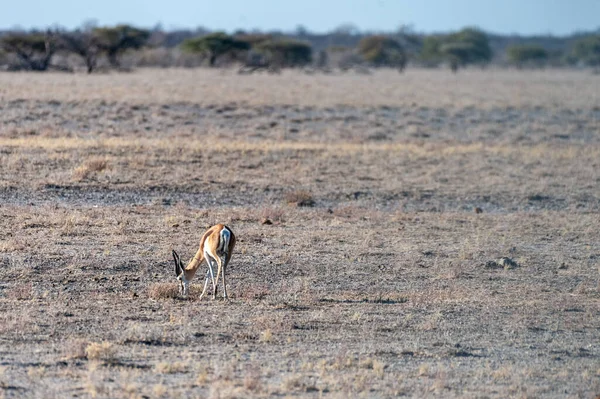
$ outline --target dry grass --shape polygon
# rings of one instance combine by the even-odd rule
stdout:
[[[301,190],[289,192],[285,194],[285,200],[288,204],[292,204],[296,206],[303,207],[311,207],[315,205],[315,201],[311,193]]]
[[[380,105],[404,107],[414,105],[452,109],[456,107],[496,107],[559,106],[566,102],[575,108],[597,103],[599,78],[588,73],[555,70],[518,72],[507,70],[480,71],[472,70],[453,75],[447,71],[411,69],[400,75],[395,69],[377,72],[370,76],[347,74],[337,76],[327,75],[310,76],[297,71],[286,71],[280,76],[262,75],[240,76],[233,70],[145,69],[129,74],[115,74],[88,76],[57,73],[40,75],[0,73],[0,85],[3,99],[31,99],[63,101],[101,100],[135,103],[162,102],[173,103],[185,101],[202,104],[218,104],[227,106],[233,104],[263,105],[286,104],[305,106],[329,107],[341,105],[368,106]]]
[[[599,391],[597,335],[600,188],[597,79],[583,73],[548,71],[525,72],[467,71],[454,76],[444,71],[379,72],[368,76],[305,76],[292,71],[281,76],[237,76],[230,72],[143,70],[124,75],[0,74],[0,315],[0,349],[3,367],[0,376],[0,396],[15,397],[396,397],[591,397]],[[204,270],[192,282],[190,300],[180,300],[170,252],[175,247],[184,260],[193,256],[202,231],[215,222],[227,222],[239,238],[226,276],[230,300],[197,300]],[[505,268],[498,259],[513,258],[520,266]]]
[[[103,342],[99,343],[93,342],[88,344],[85,350],[86,355],[87,359],[92,360],[101,360],[105,362],[110,362],[115,360],[116,350],[115,346],[109,342]]]
[[[104,171],[108,166],[108,161],[106,159],[94,158],[87,161],[73,170],[73,179],[76,181],[80,181],[85,179],[89,177],[92,173]]]
[[[148,292],[148,296],[153,299],[173,299],[179,297],[179,287],[174,283],[155,283],[149,286]]]
[[[155,365],[155,368],[158,373],[165,374],[170,374],[185,373],[187,370],[187,365],[181,362],[170,363],[162,362]]]

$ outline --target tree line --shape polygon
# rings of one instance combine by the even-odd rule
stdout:
[[[278,71],[284,68],[304,67],[349,69],[355,67],[390,67],[402,71],[409,64],[426,67],[446,66],[455,72],[469,66],[484,67],[491,64],[529,68],[552,66],[579,66],[600,67],[600,33],[580,34],[564,39],[548,37],[514,38],[490,35],[476,28],[465,28],[459,31],[442,34],[417,34],[406,28],[387,34],[361,33],[347,25],[327,34],[313,34],[300,27],[293,33],[272,32],[268,33],[238,31],[234,33],[212,32],[203,29],[166,32],[162,28],[146,29],[123,24],[109,27],[86,26],[72,31],[64,29],[49,29],[45,31],[0,31],[0,65],[9,70],[45,71],[55,69],[68,71],[83,65],[89,74],[99,67],[121,69],[137,66],[202,66],[217,67],[235,64],[240,65],[240,72],[250,72],[260,69]]]

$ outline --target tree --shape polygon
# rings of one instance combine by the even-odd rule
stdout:
[[[579,39],[574,45],[571,54],[571,58],[577,62],[583,63],[584,65],[596,67],[600,66],[600,35],[592,35],[594,36],[589,36]]]
[[[474,28],[465,28],[458,32],[448,35],[442,48],[442,53],[447,55],[451,62],[458,62],[458,66],[465,66],[469,64],[475,64],[484,65],[490,62],[493,54],[489,44],[488,36],[483,32]]]
[[[80,56],[84,59],[87,69],[87,73],[91,73],[96,66],[97,57],[100,51],[97,37],[90,31],[82,31],[78,30],[73,32],[64,32],[60,34],[59,39],[61,45],[64,49]]]
[[[249,50],[251,46],[249,42],[230,36],[223,32],[217,32],[204,36],[185,40],[181,45],[182,50],[190,53],[207,54],[209,57],[209,66],[214,67],[218,58],[224,55],[234,53],[238,51]]]
[[[388,67],[397,67],[402,71],[405,67],[407,59],[404,49],[397,41],[389,37],[381,35],[374,35],[362,38],[358,45],[358,52],[364,60],[372,64],[377,67],[387,66]]]
[[[469,43],[454,42],[450,42],[442,45],[440,49],[441,53],[445,60],[449,62],[451,70],[456,73],[460,67],[466,66],[469,62],[470,55],[473,50],[473,46]]]
[[[430,63],[437,64],[443,61],[448,62],[452,70],[456,72],[460,67],[464,67],[470,64],[485,65],[491,61],[493,54],[489,44],[489,39],[485,33],[475,28],[466,28],[458,32],[443,36],[430,36],[425,38],[421,52],[421,59]]]
[[[514,45],[507,48],[507,56],[510,63],[520,68],[527,66],[539,67],[544,65],[547,61],[549,57],[548,51],[543,46],[532,44],[524,44],[520,45]]]
[[[437,66],[443,61],[443,57],[441,49],[443,43],[443,39],[440,37],[431,35],[424,38],[422,46],[419,55],[419,59],[423,62],[428,66]]]
[[[111,65],[116,68],[120,68],[119,56],[126,51],[132,49],[139,49],[145,45],[150,35],[149,31],[137,28],[127,25],[118,25],[114,27],[95,28],[92,32],[94,37],[97,41],[98,48],[106,54]]]
[[[23,33],[15,33],[4,36],[0,40],[0,47],[8,53],[14,53],[22,63],[25,69],[36,71],[45,71],[49,68],[51,59],[56,51],[56,47],[55,38],[50,31],[45,34],[39,33],[33,33],[29,34]]]
[[[271,66],[280,67],[278,68],[303,66],[312,63],[312,48],[310,44],[306,42],[288,39],[274,39],[259,43],[256,47],[256,50],[265,54],[267,57]]]

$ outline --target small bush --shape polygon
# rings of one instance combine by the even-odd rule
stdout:
[[[155,367],[156,371],[163,374],[173,374],[182,373],[186,372],[187,368],[187,367],[184,363],[178,362],[172,363],[162,362],[155,365]]]
[[[256,50],[257,52],[266,54],[269,60],[271,65],[283,68],[284,67],[299,67],[307,65],[312,62],[312,48],[310,44],[305,42],[287,39],[288,40],[279,39],[262,42],[256,45]]]
[[[149,287],[149,291],[148,294],[150,298],[155,299],[171,299],[179,297],[179,289],[177,285],[172,283],[155,283]]]
[[[280,223],[285,222],[285,213],[283,209],[270,207],[271,208],[264,208],[261,213],[261,220],[267,219],[273,222],[278,222]]]
[[[366,61],[375,66],[383,66],[396,67],[403,70],[407,61],[404,49],[398,42],[391,38],[381,35],[375,35],[363,38],[358,45],[358,52],[364,59]]]
[[[113,361],[115,357],[116,350],[112,343],[108,342],[104,342],[100,343],[91,343],[86,347],[85,352],[88,360],[101,360],[107,362]]]
[[[525,66],[540,67],[544,65],[548,59],[548,53],[546,49],[539,45],[515,45],[507,48],[507,55],[510,63],[520,68]]]
[[[92,173],[104,171],[108,168],[108,160],[100,158],[95,158],[87,161],[78,167],[73,171],[73,179],[77,181],[83,180],[89,177]]]
[[[273,339],[273,335],[271,329],[267,329],[261,333],[260,337],[260,341],[266,343],[268,343],[272,341]]]
[[[286,194],[285,199],[288,204],[292,204],[301,207],[311,207],[315,205],[314,199],[311,193],[301,190],[293,191]]]

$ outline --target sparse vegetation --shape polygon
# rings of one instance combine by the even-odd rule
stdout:
[[[204,36],[186,40],[181,44],[181,48],[185,51],[209,56],[209,66],[214,67],[219,57],[226,55],[231,55],[241,51],[249,50],[251,45],[247,42],[233,37],[223,32],[217,32]]]
[[[536,45],[515,45],[507,49],[507,54],[509,62],[519,68],[528,67],[543,67],[548,58],[548,52],[543,47]]]
[[[93,34],[98,47],[105,53],[111,65],[116,68],[121,68],[120,57],[125,51],[140,49],[145,45],[149,37],[150,33],[146,30],[127,25],[118,25],[113,27],[101,27],[93,29]]]
[[[380,67],[384,66],[388,67],[397,68],[401,71],[405,68],[407,61],[407,57],[403,48],[396,40],[382,35],[376,35],[374,36],[368,36],[362,39],[358,44],[358,51],[364,59],[364,60],[373,65]]]
[[[571,52],[570,59],[571,62],[579,62],[585,65],[596,67],[600,66],[600,35],[593,35],[581,38],[576,41]]]
[[[88,360],[101,360],[105,362],[111,362],[115,359],[116,351],[115,346],[111,343],[106,341],[99,343],[93,342],[88,345],[85,350],[86,356]]]
[[[179,295],[179,290],[178,286],[174,283],[154,283],[149,287],[148,296],[153,299],[168,299],[177,298]]]
[[[356,74],[308,76],[301,70],[275,75],[239,76],[236,71],[204,70],[139,70],[129,74],[0,74],[3,100],[0,116],[0,353],[0,396],[15,397],[413,397],[512,397],[592,397],[599,391],[597,331],[600,187],[597,95],[600,82],[585,72],[562,70],[493,70],[493,74],[472,68],[455,75],[439,70],[373,70],[367,78]],[[228,222],[239,240],[227,276],[230,299],[196,301],[204,279],[195,278],[188,301],[179,298],[170,249],[181,249],[182,261],[191,257],[201,234],[210,224]],[[85,179],[73,176],[81,166]],[[307,200],[313,206],[294,206]]]
[[[297,191],[288,192],[285,197],[285,199],[288,204],[292,204],[301,207],[311,207],[315,205],[315,201],[311,193],[307,191],[303,190],[295,190]]]
[[[429,34],[417,33],[407,26],[400,27],[397,31],[375,34],[348,27],[339,28],[324,34],[311,32],[305,29],[289,32],[238,31],[232,34],[204,29],[167,31],[158,26],[151,31],[124,24],[100,27],[89,22],[81,27],[73,30],[51,28],[45,31],[0,31],[0,67],[10,70],[33,70],[38,71],[57,70],[73,72],[84,68],[89,73],[98,70],[104,71],[109,67],[122,71],[129,71],[136,67],[225,67],[233,64],[242,65],[238,72],[245,75],[255,71],[281,72],[281,68],[306,67],[305,73],[336,73],[352,70],[359,73],[368,73],[368,67],[388,67],[402,70],[408,65],[435,67],[445,64],[455,71],[462,67],[494,65],[501,68],[509,65],[538,66],[541,62],[550,67],[578,66],[576,67],[598,67],[598,32],[579,32],[566,37],[542,36],[506,36],[483,32],[477,28],[467,27],[455,32]],[[547,52],[545,60],[540,59],[539,48]],[[509,49],[514,54],[507,64]]]
[[[87,161],[73,170],[73,179],[79,181],[83,180],[89,177],[92,173],[97,172],[101,172],[108,168],[108,161],[105,159],[98,158],[94,158]]]
[[[278,68],[291,67],[299,67],[307,65],[312,62],[312,48],[310,44],[305,42],[293,40],[274,39],[268,41],[260,42],[256,47],[257,51],[265,54],[268,60],[269,64]]]
[[[26,33],[15,33],[0,37],[0,48],[9,53],[15,54],[18,58],[20,62],[18,69],[22,68],[27,70],[36,71],[46,71],[50,66],[51,60],[56,51],[56,47],[55,38],[51,32],[45,34],[41,33],[24,34]]]

